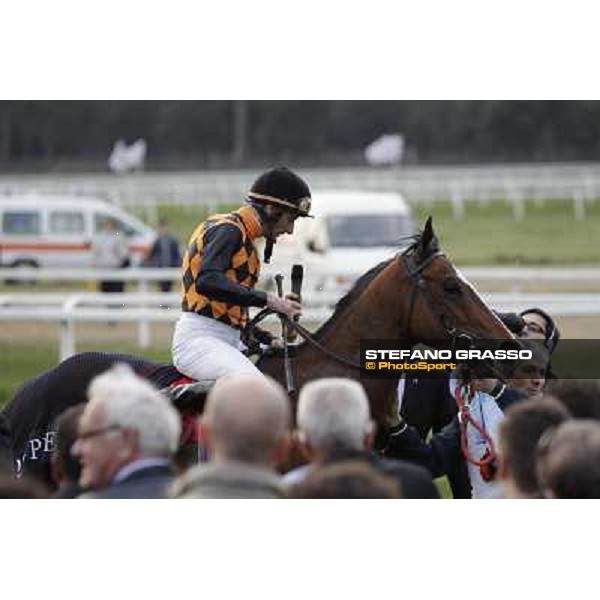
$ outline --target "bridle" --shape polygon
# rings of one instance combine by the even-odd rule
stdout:
[[[436,318],[445,334],[451,341],[452,350],[456,347],[457,343],[465,342],[467,348],[473,347],[473,338],[467,334],[459,331],[454,324],[452,318],[445,313],[435,302],[427,285],[427,281],[424,276],[424,272],[433,262],[437,257],[445,257],[444,253],[436,251],[429,256],[426,260],[418,264],[414,264],[413,255],[404,253],[400,257],[403,261],[412,284],[409,300],[409,307],[406,317],[404,326],[402,331],[406,339],[410,339],[410,326],[412,314],[418,291],[423,297],[428,307],[430,313]]]
[[[409,339],[411,317],[415,306],[417,294],[421,293],[431,314],[436,318],[444,332],[451,341],[453,349],[461,340],[467,343],[469,348],[473,346],[473,340],[469,335],[460,332],[455,326],[452,319],[442,310],[438,308],[434,301],[423,273],[433,262],[437,257],[446,257],[442,252],[436,251],[420,264],[411,264],[412,254],[407,254],[411,248],[395,257],[404,263],[408,277],[412,283],[409,299],[409,307],[400,337],[404,334],[405,339]],[[288,328],[294,330],[307,342],[329,358],[339,363],[359,371],[362,367],[359,363],[338,355],[319,343],[310,332],[297,322],[284,315],[278,315],[285,321]],[[258,313],[248,324],[244,331],[245,339],[249,338],[253,329],[265,318],[276,311],[266,308]]]

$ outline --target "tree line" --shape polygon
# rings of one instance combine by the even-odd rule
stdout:
[[[363,164],[363,148],[384,133],[403,133],[406,141],[405,164],[457,164],[473,162],[571,161],[600,159],[600,102],[596,101],[1,101],[0,106],[0,165],[5,169],[82,169],[105,170],[107,158],[117,138],[129,143],[144,137],[148,145],[147,168],[203,168],[250,167],[276,162],[307,166]]]

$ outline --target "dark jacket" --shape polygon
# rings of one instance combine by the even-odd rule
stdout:
[[[158,236],[154,242],[147,256],[146,262],[149,266],[162,267],[180,267],[182,259],[179,248],[179,244],[177,240],[173,235],[167,234],[168,235]]]
[[[88,492],[78,497],[81,499],[157,499],[166,498],[168,489],[174,480],[175,476],[174,470],[169,466],[152,466],[137,470],[132,473],[122,480],[101,490]]]

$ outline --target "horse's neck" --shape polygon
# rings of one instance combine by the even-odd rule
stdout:
[[[408,307],[408,287],[397,270],[385,274],[386,268],[368,287],[329,324],[326,331],[316,335],[320,345],[326,348],[328,352],[357,365],[360,361],[360,339],[370,339],[399,338]],[[346,377],[359,380],[360,370],[333,358],[307,341],[299,347],[293,363],[294,379],[298,390],[307,381],[321,377]],[[372,417],[379,422],[383,420],[387,410],[389,400],[397,385],[397,380],[383,379],[361,381],[370,399]],[[274,377],[285,385],[285,377],[281,355],[262,359],[258,366],[265,373]],[[407,341],[403,346],[407,348],[412,345]]]
[[[322,342],[324,346],[333,349],[337,347],[347,346],[350,340],[353,351],[358,352],[361,339],[369,339],[400,338],[402,334],[403,321],[408,307],[408,291],[406,281],[400,277],[397,265],[392,264],[385,269],[339,317],[331,328],[323,338]],[[407,341],[407,346],[412,345]]]

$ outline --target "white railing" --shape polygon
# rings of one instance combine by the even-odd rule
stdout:
[[[525,198],[540,199],[566,198],[572,200],[575,217],[584,219],[587,201],[600,197],[600,163],[546,163],[548,164],[485,165],[430,167],[407,166],[390,168],[353,167],[347,168],[307,169],[299,171],[310,183],[312,189],[354,189],[402,192],[410,202],[427,203],[450,199],[456,218],[463,216],[465,200],[485,202],[502,198],[511,204],[516,218],[522,218]],[[214,209],[221,202],[239,202],[256,176],[256,171],[222,171],[211,171],[155,173],[151,172],[117,176],[106,173],[63,175],[0,175],[0,194],[14,194],[28,192],[71,194],[100,196],[119,204],[131,206],[153,206],[164,203],[183,205],[205,204]]]
[[[0,271],[0,281],[8,280],[26,282],[37,281],[58,282],[115,280],[140,284],[162,281],[180,282],[181,270],[177,268],[164,268],[87,269],[41,268],[12,268],[2,267]],[[461,267],[461,272],[470,280],[474,282],[563,282],[596,282],[600,284],[600,267],[480,267]],[[363,274],[351,265],[343,263],[335,266],[334,270],[330,267],[325,270],[316,266],[306,275],[311,278],[332,277],[342,275],[355,279]],[[269,265],[264,269],[265,274],[271,276],[273,269]]]
[[[76,323],[133,322],[138,323],[138,345],[146,349],[151,343],[150,324],[156,322],[174,322],[180,314],[180,296],[174,293],[154,294],[139,293],[107,294],[81,293],[77,294],[51,293],[38,293],[28,294],[20,293],[0,295],[0,322],[35,322],[58,323],[60,327],[59,342],[59,354],[61,361],[76,352]],[[499,310],[517,312],[525,308],[536,306],[542,308],[554,316],[600,316],[600,293],[488,293],[482,295],[488,304]],[[315,325],[323,322],[332,313],[332,304],[338,297],[332,294],[319,295],[306,298],[302,319],[304,323]]]

